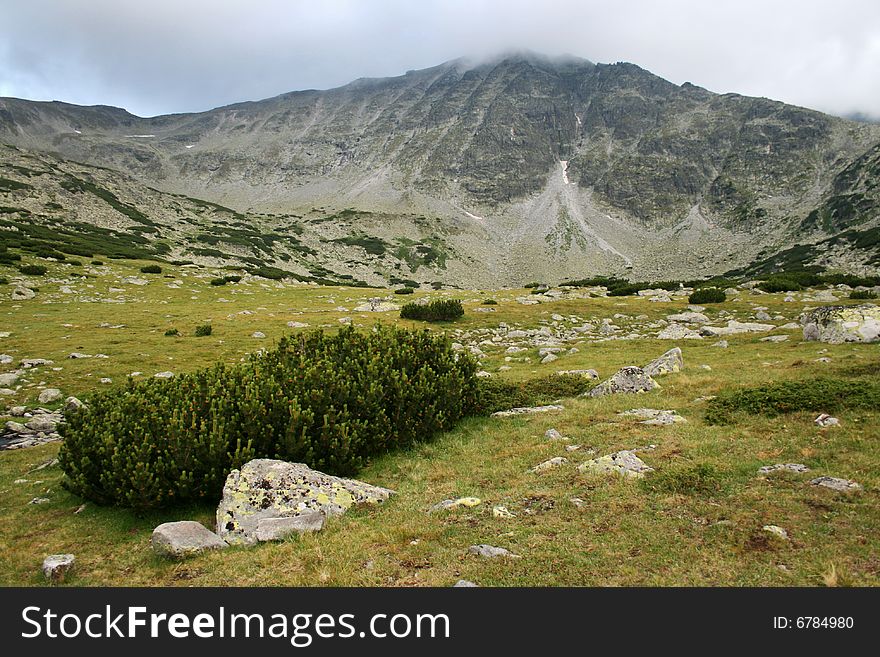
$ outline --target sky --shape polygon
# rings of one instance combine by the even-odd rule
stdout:
[[[337,87],[357,78],[393,76],[460,57],[478,58],[523,49],[551,55],[569,54],[604,63],[630,61],[678,84],[688,81],[714,91],[763,96],[840,115],[859,113],[880,120],[880,3],[875,0],[528,0],[0,0],[0,96],[120,106],[140,116],[204,110],[235,102],[261,99],[294,90]]]

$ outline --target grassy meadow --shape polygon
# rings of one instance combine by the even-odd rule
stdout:
[[[56,444],[0,452],[0,585],[42,585],[40,565],[47,554],[74,552],[77,569],[66,585],[257,586],[449,586],[462,577],[483,586],[731,586],[878,585],[880,575],[880,408],[841,409],[839,427],[819,428],[812,422],[818,413],[805,411],[776,416],[738,414],[731,425],[710,425],[705,421],[706,397],[737,388],[826,376],[869,382],[880,372],[880,345],[802,343],[800,329],[776,330],[768,335],[789,334],[788,342],[761,342],[767,332],[727,336],[728,349],[712,346],[718,339],[668,341],[650,338],[603,340],[588,335],[553,363],[540,364],[536,346],[506,362],[505,347],[483,345],[482,369],[499,378],[520,381],[574,369],[596,369],[604,379],[625,365],[643,365],[675,345],[683,349],[685,370],[658,378],[661,389],[643,395],[564,399],[564,411],[516,418],[472,417],[433,442],[375,460],[356,477],[399,493],[383,506],[356,509],[331,520],[320,533],[250,548],[232,548],[180,562],[161,560],[149,548],[150,531],[161,522],[194,518],[213,528],[214,505],[168,509],[143,515],[86,502],[62,488]],[[11,372],[21,358],[46,358],[55,363],[23,371],[17,391],[4,399],[5,406],[36,406],[40,390],[49,386],[86,400],[91,393],[163,371],[185,372],[220,360],[233,363],[289,332],[342,326],[342,319],[366,328],[380,321],[450,332],[489,329],[552,326],[554,313],[568,326],[615,317],[619,336],[657,334],[646,325],[687,308],[686,297],[660,304],[638,296],[560,299],[527,306],[516,301],[529,290],[419,292],[403,297],[386,290],[324,287],[248,278],[217,287],[209,282],[223,272],[165,265],[161,274],[141,274],[142,261],[110,261],[102,266],[49,263],[47,276],[28,278],[40,289],[33,300],[11,301],[14,282],[0,288],[0,351],[15,360],[1,369]],[[398,312],[354,312],[354,307],[378,295],[400,304],[425,296],[462,299],[466,316],[446,325],[400,320]],[[754,321],[755,307],[766,307],[777,327],[794,320],[811,303],[795,292],[795,302],[784,302],[785,295],[743,291],[739,299],[705,307],[715,326],[722,308],[741,321]],[[638,455],[656,471],[642,480],[582,474],[576,465],[599,455],[653,445]],[[677,410],[688,422],[649,427],[617,412],[640,407]],[[865,489],[847,494],[807,485],[821,474],[855,480]],[[506,547],[520,559],[485,559],[467,553],[476,542]],[[427,513],[434,503],[461,495],[481,498],[477,507]],[[757,475],[760,466],[791,462],[807,464],[809,473]],[[566,456],[568,463],[540,475],[530,468],[554,456]],[[571,441],[546,441],[543,433],[552,426]],[[768,524],[786,529],[788,542],[761,529]],[[194,337],[196,326],[211,323],[211,336]],[[504,505],[514,517],[494,517],[493,506]],[[72,352],[108,357],[68,359]],[[149,281],[145,286],[124,282],[127,276]],[[288,321],[309,324],[308,328],[288,328]],[[569,453],[565,444],[583,445]]]

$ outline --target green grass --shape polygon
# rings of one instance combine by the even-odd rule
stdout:
[[[833,565],[841,584],[880,585],[880,414],[874,406],[845,403],[834,409],[793,409],[777,414],[731,411],[733,424],[708,424],[704,397],[820,379],[854,383],[863,388],[880,374],[879,345],[802,343],[797,329],[784,344],[761,343],[762,334],[732,335],[729,349],[712,348],[713,339],[682,341],[686,369],[658,379],[661,389],[637,397],[583,398],[552,376],[558,370],[595,368],[604,379],[622,366],[645,364],[675,344],[649,337],[633,340],[585,340],[552,364],[540,365],[536,346],[508,358],[504,346],[483,345],[482,369],[492,373],[490,382],[523,397],[498,396],[499,403],[563,401],[563,412],[515,418],[474,417],[432,442],[380,457],[356,477],[398,491],[381,507],[359,509],[329,521],[321,533],[280,543],[228,550],[177,563],[161,561],[149,550],[150,531],[161,522],[189,518],[212,526],[214,503],[143,514],[86,503],[63,488],[58,466],[34,469],[57,456],[57,444],[0,453],[0,545],[3,549],[0,585],[40,585],[39,565],[47,554],[73,552],[78,566],[70,585],[224,586],[229,585],[446,586],[461,578],[496,586],[596,585],[763,586],[821,585]],[[233,364],[291,331],[289,320],[334,330],[346,316],[365,329],[378,322],[425,329],[424,322],[401,320],[396,313],[356,313],[350,309],[388,291],[267,282],[246,277],[232,288],[208,284],[225,271],[162,266],[181,286],[156,276],[144,287],[120,283],[149,261],[116,259],[101,267],[82,267],[90,278],[70,279],[68,263],[51,263],[35,300],[0,299],[2,351],[16,359],[51,358],[55,365],[24,371],[16,394],[4,398],[5,405],[35,404],[41,385],[86,399],[104,376],[121,386],[128,375],[191,371],[218,361]],[[527,307],[515,301],[525,290],[457,291],[466,313],[453,323],[428,327],[460,341],[505,322],[510,328],[537,329],[555,313],[595,323],[619,313],[642,320],[615,319],[625,332],[685,309],[687,302],[653,303],[638,297],[564,299]],[[638,455],[656,471],[640,481],[581,474],[576,466],[591,457],[651,445]],[[793,322],[804,305],[782,301],[785,295],[742,292],[722,306],[744,322],[758,305]],[[688,422],[664,427],[647,426],[617,412],[638,407],[677,410]],[[865,489],[851,496],[809,486],[808,479],[825,474],[857,480]],[[523,556],[515,561],[481,560],[466,554],[473,543],[499,544]],[[445,513],[426,513],[438,501],[467,494],[482,498],[481,506]],[[805,463],[811,473],[757,476],[759,466],[783,462]],[[540,476],[529,471],[534,465],[555,456],[566,456],[568,464]],[[552,426],[583,448],[572,453],[543,435]],[[768,523],[785,527],[792,541],[766,541],[761,528]],[[812,424],[818,412],[832,412],[842,423],[824,430]],[[449,299],[452,293],[417,290],[411,298]],[[207,322],[214,328],[210,336],[192,339],[193,327]],[[493,313],[472,312],[489,296],[498,302]],[[72,351],[109,355],[108,359],[67,359]],[[493,518],[494,505],[505,505],[516,518]],[[164,337],[174,327],[181,327],[183,337]],[[28,505],[35,496],[49,498],[47,504]],[[12,281],[20,274],[10,267],[2,273]],[[720,307],[704,310],[716,322]],[[61,285],[73,286],[75,294],[60,292]]]

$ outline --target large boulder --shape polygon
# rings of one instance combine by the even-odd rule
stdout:
[[[643,367],[644,373],[651,377],[672,373],[679,372],[684,366],[681,348],[674,347],[659,357]]]
[[[592,397],[598,397],[610,394],[629,394],[646,392],[660,387],[642,368],[630,366],[621,369],[609,378],[598,385],[586,394]]]
[[[303,464],[269,459],[255,459],[229,474],[224,486],[222,499],[217,509],[217,534],[231,544],[252,544],[271,534],[282,525],[293,531],[314,531],[318,523],[287,524],[275,522],[280,518],[293,518],[307,515],[313,519],[316,511],[328,516],[341,514],[356,504],[385,502],[394,491],[355,480],[331,476],[312,469]]]
[[[220,549],[227,547],[226,543],[215,534],[196,521],[178,521],[161,524],[154,529],[151,538],[151,545],[155,553],[160,556],[172,558],[183,558],[197,555],[207,550]]]
[[[834,344],[840,344],[846,342],[875,342],[880,341],[880,307],[874,304],[865,304],[856,306],[825,306],[806,313],[801,318],[804,340],[811,341],[819,341]]]

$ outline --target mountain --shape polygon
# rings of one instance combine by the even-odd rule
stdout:
[[[373,282],[388,275],[472,286],[520,285],[531,280],[557,281],[599,273],[646,279],[686,278],[743,268],[797,245],[820,244],[846,231],[860,235],[880,224],[877,171],[880,126],[847,120],[766,99],[713,93],[689,83],[677,86],[631,63],[598,64],[572,57],[550,58],[525,52],[480,62],[458,60],[388,79],[360,79],[338,89],[299,91],[261,101],[240,103],[201,113],[139,118],[118,108],[0,99],[0,142],[64,160],[105,167],[162,192],[206,200],[242,214],[296,217],[302,226],[322,226],[354,244],[381,244],[394,258],[361,272],[360,278]],[[871,268],[872,250],[834,261],[847,268]],[[346,264],[330,256],[321,267]],[[369,250],[364,247],[359,263],[369,265]],[[150,216],[151,201],[140,211]],[[287,268],[277,257],[270,264]]]

